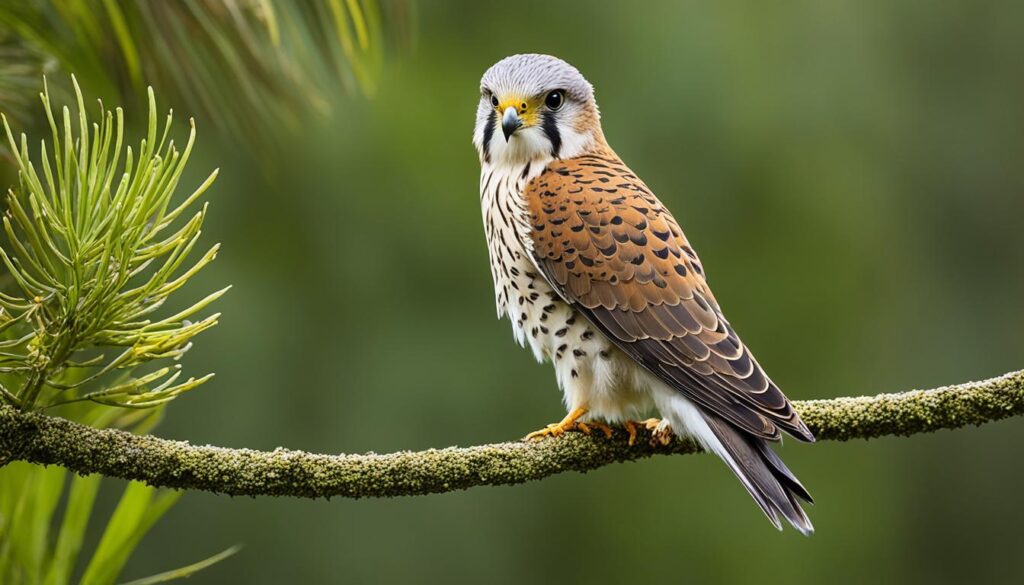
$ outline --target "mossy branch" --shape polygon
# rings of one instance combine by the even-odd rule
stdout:
[[[0,466],[11,460],[60,465],[82,474],[90,473],[141,481],[157,486],[228,494],[304,497],[387,497],[448,492],[477,486],[517,484],[540,479],[566,471],[586,472],[613,463],[634,460],[658,454],[685,454],[700,451],[692,442],[681,440],[667,446],[651,446],[645,439],[630,448],[622,430],[610,439],[573,433],[528,444],[520,441],[472,447],[383,454],[329,455],[279,449],[270,452],[202,446],[113,430],[99,430],[54,417],[0,406]],[[980,424],[1024,414],[1024,370],[985,381],[896,394],[797,402],[796,408],[819,440],[867,439],[892,435],[903,436]]]
[[[0,467],[13,460],[60,465],[82,474],[95,473],[167,487],[240,495],[380,497],[437,493],[483,485],[517,484],[569,470],[584,472],[615,462],[633,460],[657,454],[697,452],[696,445],[684,439],[666,446],[652,446],[647,436],[631,448],[622,431],[612,438],[571,434],[534,443],[519,442],[382,455],[322,455],[280,449],[270,452],[203,447],[115,430],[98,429],[38,413],[34,409],[86,402],[135,408],[158,406],[205,381],[208,376],[177,383],[179,363],[135,374],[136,368],[158,360],[179,360],[196,334],[216,324],[218,314],[190,321],[226,290],[215,292],[172,316],[160,319],[152,316],[175,291],[216,256],[216,246],[190,264],[184,264],[199,238],[205,207],[186,221],[184,213],[208,188],[215,174],[179,204],[171,201],[193,144],[194,127],[182,152],[167,140],[171,116],[159,131],[154,94],[150,90],[147,134],[136,149],[124,148],[123,115],[100,108],[99,122],[90,124],[82,94],[75,83],[76,117],[66,106],[55,116],[48,91],[40,95],[53,138],[49,146],[41,142],[38,165],[31,160],[27,135],[17,140],[2,114],[0,120],[19,171],[19,189],[8,192],[8,209],[0,222],[9,247],[0,247],[0,264],[13,280],[12,293],[0,292]],[[832,440],[913,434],[986,422],[1024,413],[1024,371],[983,382],[909,393],[797,403],[798,411],[819,439]],[[119,350],[115,358],[94,355],[105,347]]]

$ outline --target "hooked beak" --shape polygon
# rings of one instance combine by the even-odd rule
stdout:
[[[511,106],[505,109],[502,120],[502,130],[507,143],[510,138],[519,128],[523,126],[523,121],[519,118],[516,107]]]

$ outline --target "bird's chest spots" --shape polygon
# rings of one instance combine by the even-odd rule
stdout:
[[[522,188],[544,168],[500,169],[485,164],[481,179],[481,205],[499,318],[508,315],[514,335],[520,345],[529,346],[539,361],[553,361],[558,382],[563,391],[566,406],[571,409],[586,405],[594,415],[611,420],[621,420],[645,411],[647,402],[634,379],[635,368],[624,366],[625,355],[615,349],[609,339],[599,332],[552,288],[533,260],[532,226]]]
[[[540,276],[531,258],[532,243],[530,237],[529,215],[523,193],[523,189],[530,176],[530,166],[526,165],[521,169],[513,167],[485,167],[481,180],[481,207],[499,316],[510,313],[509,308],[536,301],[539,294],[538,286],[546,284]]]
[[[516,167],[485,167],[481,180],[481,206],[499,317],[507,315],[512,322],[514,334],[518,342],[523,345],[529,343],[539,358],[549,350],[541,341],[549,335],[555,316],[565,318],[572,313],[571,308],[559,298],[540,273],[532,258],[532,242],[530,235],[529,213],[522,193],[528,181],[544,170],[545,165],[535,162]]]

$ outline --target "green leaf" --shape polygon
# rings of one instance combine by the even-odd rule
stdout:
[[[17,558],[23,555],[14,550],[23,538],[30,538],[31,526],[24,521],[25,502],[29,499],[28,489],[32,486],[31,478],[36,472],[37,467],[23,462],[11,462],[0,470],[0,581],[5,580],[14,581],[13,576],[21,573],[20,564]]]
[[[65,469],[57,467],[36,468],[36,480],[31,530],[34,563],[32,569],[33,575],[42,575],[45,569],[49,547],[48,539],[50,531],[50,524],[63,491],[67,473]]]
[[[136,482],[130,482],[127,487],[101,538],[100,542],[81,580],[81,585],[109,585],[115,582],[129,557],[143,537],[157,520],[180,498],[183,492],[163,492],[157,493],[155,488]]]
[[[78,558],[85,533],[101,481],[101,476],[97,474],[86,476],[76,476],[72,479],[66,507],[51,562],[44,580],[44,585],[64,585],[68,583]]]
[[[195,573],[221,561],[237,553],[242,547],[237,545],[201,561],[184,567],[124,583],[123,585],[152,585],[189,577]]]
[[[61,494],[66,471],[56,467],[45,468],[26,464],[10,464],[9,478],[14,484],[6,486],[17,495],[13,508],[8,507],[5,516],[11,519],[3,534],[10,534],[11,538],[3,538],[9,547],[10,558],[6,561],[0,561],[0,569],[11,562],[16,563],[26,582],[35,583],[41,580],[48,551],[49,524]]]

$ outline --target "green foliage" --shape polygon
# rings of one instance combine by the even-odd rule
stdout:
[[[40,52],[26,45],[0,26],[0,104],[7,115],[17,120],[30,120],[40,77],[53,62]]]
[[[234,546],[196,563],[177,569],[135,580],[123,585],[152,585],[188,577],[197,572],[221,561],[235,554],[240,550],[240,546]]]
[[[148,134],[139,148],[122,150],[124,124],[120,109],[88,118],[77,84],[51,83],[44,95],[46,116],[34,107],[40,77],[66,80],[74,72],[89,93],[126,106],[143,102],[151,84],[163,98],[216,127],[225,140],[272,162],[282,132],[294,135],[304,121],[330,115],[338,94],[374,94],[384,48],[384,28],[395,25],[399,39],[411,37],[411,1],[334,0],[275,3],[264,0],[193,0],[178,2],[95,0],[28,0],[0,3],[0,101],[6,136],[0,138],[0,180],[5,190],[17,167],[20,186],[9,195],[3,235],[0,240],[0,400],[26,408],[53,408],[59,415],[94,426],[115,426],[143,433],[157,421],[166,401],[208,378],[179,381],[179,361],[195,334],[216,323],[217,316],[194,317],[223,290],[171,316],[153,317],[170,295],[217,253],[194,250],[206,211],[196,203],[214,176],[181,201],[171,201],[195,133],[179,152],[168,139],[170,121],[158,127],[151,90]],[[93,508],[102,487],[99,476],[71,477],[64,470],[14,463],[0,468],[0,583],[113,583],[142,537],[178,497],[130,483],[105,528]],[[139,585],[183,578],[236,552],[231,549],[192,565],[132,582]],[[51,135],[48,147],[16,135],[11,129]],[[50,104],[76,103],[77,109],[51,108]],[[156,408],[124,410],[106,405]],[[93,550],[94,531],[103,530]]]
[[[409,12],[405,1],[390,1],[385,12],[376,0],[336,0],[274,3],[267,0],[194,0],[186,2],[28,0],[0,3],[0,38],[5,29],[16,39],[7,68],[32,73],[12,79],[39,79],[39,55],[58,68],[80,75],[104,95],[126,100],[141,94],[147,82],[173,101],[199,113],[231,136],[245,136],[263,145],[272,133],[269,128],[293,127],[307,113],[328,114],[331,94],[336,91],[374,93],[383,47],[383,19],[389,15],[404,21]],[[0,98],[7,90],[0,74]]]
[[[101,475],[74,476],[68,481],[68,472],[62,468],[13,463],[0,470],[0,583],[11,585],[22,583],[50,585],[63,585],[73,582],[89,585],[112,585],[119,577],[126,562],[144,536],[181,496],[183,492],[161,491],[137,482],[128,483],[95,548],[88,557],[81,554],[93,508],[101,486]],[[141,411],[122,411],[93,405],[81,408],[74,414],[96,426],[115,425],[145,433],[160,419],[160,408]],[[198,563],[135,581],[136,584],[159,583],[186,577],[235,553],[236,546]],[[76,570],[82,576],[74,582]]]
[[[192,337],[216,324],[218,313],[193,322],[188,320],[228,290],[223,288],[169,317],[150,318],[176,290],[215,258],[219,246],[213,246],[197,259],[187,264],[199,238],[207,207],[189,211],[216,178],[216,171],[182,202],[171,202],[195,140],[195,125],[182,152],[167,137],[173,121],[169,113],[162,129],[158,126],[154,94],[149,90],[148,133],[136,150],[124,146],[123,114],[99,108],[99,121],[91,125],[76,81],[77,116],[66,107],[55,117],[48,92],[41,94],[52,136],[52,152],[41,142],[38,167],[30,158],[28,137],[23,134],[17,142],[4,115],[3,125],[19,171],[20,188],[9,191],[3,225],[8,241],[0,250],[0,258],[14,281],[13,291],[0,294],[0,390],[7,401],[26,409],[86,400],[125,407],[147,407],[162,404],[210,379],[210,375],[179,382],[180,364],[164,365],[144,373],[134,373],[138,367],[156,361],[178,360],[189,349]],[[115,349],[118,355],[108,359],[97,349]],[[70,379],[68,372],[87,371]]]
[[[176,201],[175,192],[195,140],[195,125],[181,151],[169,137],[172,116],[158,125],[154,93],[150,89],[147,133],[136,148],[126,145],[122,110],[111,112],[99,105],[97,121],[91,123],[77,82],[73,79],[77,112],[63,106],[55,115],[48,88],[41,96],[52,140],[40,142],[38,162],[31,160],[27,135],[16,140],[5,114],[0,116],[19,176],[19,187],[8,192],[3,228],[6,241],[0,248],[6,290],[0,291],[0,393],[6,401],[25,409],[59,407],[61,415],[97,427],[116,426],[145,434],[159,421],[165,403],[209,379],[210,375],[179,382],[180,360],[196,334],[216,324],[218,315],[189,320],[227,290],[222,289],[169,316],[152,317],[176,291],[216,257],[217,245],[194,258],[206,210],[195,205],[216,177],[216,171],[188,196]],[[162,491],[140,483],[129,483],[90,557],[81,554],[102,478],[96,475],[68,478],[66,470],[13,463],[0,469],[0,583],[67,584],[79,570],[82,585],[113,584],[142,538],[182,495],[178,492]],[[187,576],[234,553],[233,548],[198,563],[144,579],[141,583],[157,583]]]
[[[109,521],[98,545],[95,554],[86,569],[82,581],[86,583],[113,583],[141,538],[160,517],[179,499],[183,492],[166,492],[156,495],[153,487],[133,482],[127,486],[118,505]]]

